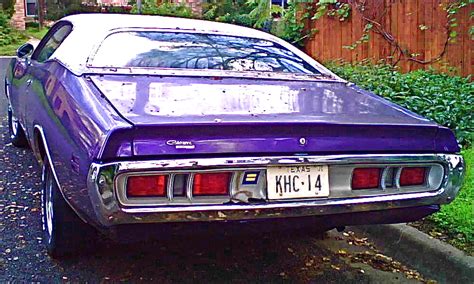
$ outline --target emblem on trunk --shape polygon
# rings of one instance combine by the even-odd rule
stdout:
[[[168,140],[167,142],[166,140],[166,145],[170,146],[174,146],[177,149],[195,149],[195,145],[191,141],[173,140]]]
[[[306,145],[307,143],[307,139],[303,137],[302,136],[299,140],[299,144],[302,146]]]

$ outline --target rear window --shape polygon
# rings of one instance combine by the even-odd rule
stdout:
[[[182,33],[146,31],[137,31],[135,32],[119,32],[109,35],[102,43],[89,65],[93,67],[161,68],[184,69],[211,69],[241,71],[258,71],[315,74],[321,73],[287,49],[275,43],[264,40],[251,38],[221,35],[190,33]]]

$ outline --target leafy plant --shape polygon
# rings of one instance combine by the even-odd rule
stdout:
[[[14,12],[14,8],[15,0],[0,0],[0,11],[4,11],[2,13],[6,14],[9,17],[7,18],[11,18]]]
[[[277,5],[270,5],[270,1],[250,0],[219,0],[217,1],[209,1],[204,7],[204,11],[203,18],[209,20],[213,20],[262,29],[288,41],[294,45],[302,46],[304,39],[314,34],[314,30],[305,31],[305,20],[310,18],[309,6],[299,5],[297,1],[288,2],[288,6],[284,9]]]
[[[142,5],[141,14],[152,15],[171,16],[178,17],[191,18],[194,16],[192,12],[191,8],[190,8],[184,4],[177,4],[168,2],[164,2],[159,4],[154,0],[146,0],[142,1]],[[134,4],[131,13],[138,13],[138,9],[136,4]]]
[[[0,10],[0,46],[5,46],[10,45],[21,44],[27,37],[22,33],[14,29],[10,26],[10,15],[6,13],[2,10]]]
[[[474,138],[474,83],[467,77],[452,76],[440,73],[434,70],[418,70],[403,74],[399,72],[392,66],[381,63],[373,65],[367,62],[355,64],[336,62],[331,62],[326,65],[340,76],[361,86],[372,91],[377,94],[388,99],[453,130],[460,144],[466,147],[472,145]]]
[[[254,28],[262,28],[265,23],[272,20],[272,14],[276,13],[280,13],[284,10],[280,6],[276,5],[272,5],[271,1],[263,0],[247,0],[246,4],[250,7],[253,7],[249,14],[249,17],[255,20]]]
[[[211,0],[203,6],[204,13],[203,14],[203,18],[207,20],[214,20],[214,21],[230,23],[250,27],[255,27],[257,19],[251,17],[250,14],[255,7],[249,5],[248,0]]]
[[[346,3],[342,3],[336,0],[319,0],[315,14],[313,15],[312,20],[317,20],[326,15],[330,17],[338,17],[341,22],[349,18],[352,8],[351,4]]]
[[[372,30],[373,26],[373,24],[369,23],[367,23],[364,28],[362,36],[357,41],[352,44],[347,46],[344,46],[342,47],[350,50],[354,50],[359,45],[363,43],[367,43],[370,39],[370,31]]]
[[[274,26],[272,28],[271,33],[297,46],[303,46],[305,39],[312,36],[316,31],[315,29],[305,31],[305,25],[304,23],[306,19],[309,19],[310,13],[308,10],[309,7],[303,8],[298,6],[298,4],[293,1],[288,3],[288,7],[282,11],[280,20],[275,22]]]

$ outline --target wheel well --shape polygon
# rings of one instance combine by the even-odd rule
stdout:
[[[35,128],[34,131],[34,144],[37,151],[36,152],[38,153],[41,160],[42,161],[44,161],[46,154],[44,143],[44,142],[41,135],[39,130]]]

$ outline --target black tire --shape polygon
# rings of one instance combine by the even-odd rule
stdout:
[[[42,219],[44,240],[48,254],[54,258],[63,258],[81,252],[89,250],[95,236],[94,229],[82,221],[66,202],[60,192],[47,159],[43,162],[42,189]]]
[[[8,120],[10,137],[11,141],[14,146],[22,148],[27,146],[28,144],[24,131],[20,124],[13,114],[13,112],[10,106],[8,108]]]

